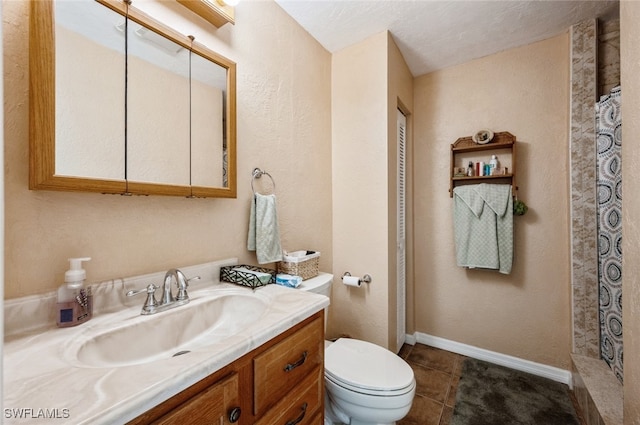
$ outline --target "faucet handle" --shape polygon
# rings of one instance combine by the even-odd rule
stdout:
[[[197,276],[187,279],[186,278],[182,280],[182,284],[178,281],[177,283],[178,287],[178,291],[176,297],[176,301],[181,301],[188,300],[189,298],[187,291],[187,287],[189,286],[189,282],[192,280],[200,280],[201,278],[200,276]]]
[[[151,314],[159,304],[155,298],[155,292],[158,287],[151,282],[145,289],[135,290],[131,290],[126,293],[128,297],[136,295],[143,293],[147,293],[147,298],[142,308],[141,314]]]
[[[137,290],[131,290],[126,293],[126,296],[132,296],[137,295],[142,293],[153,294],[155,293],[155,291],[158,287],[155,285],[151,283],[146,288]]]

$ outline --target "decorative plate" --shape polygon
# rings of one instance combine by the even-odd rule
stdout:
[[[477,132],[472,136],[472,139],[475,143],[480,144],[486,144],[490,142],[493,138],[494,137],[494,133],[490,130],[485,129]]]

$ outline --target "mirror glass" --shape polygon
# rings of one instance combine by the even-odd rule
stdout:
[[[191,52],[191,151],[192,185],[214,187],[227,187],[227,137],[225,129],[225,120],[220,118],[226,116],[225,104],[227,77],[226,69],[195,52]]]
[[[127,74],[127,181],[175,185],[190,185],[190,105],[189,50],[148,28],[130,20],[128,21]],[[210,120],[223,121],[220,114]]]
[[[125,21],[123,17],[94,1],[84,2],[68,1],[56,1],[55,17],[55,175],[102,179],[125,179],[124,145],[125,129],[124,121],[125,93],[125,38],[116,28]]]

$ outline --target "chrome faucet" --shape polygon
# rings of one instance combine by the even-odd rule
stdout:
[[[169,304],[175,302],[175,298],[173,296],[171,288],[171,284],[174,277],[178,286],[182,283],[182,284],[186,284],[186,279],[183,273],[177,269],[173,268],[166,272],[162,289],[161,304]]]
[[[155,290],[159,288],[153,284],[149,284],[145,289],[128,291],[125,296],[131,296],[143,293],[147,293],[147,298],[141,310],[141,315],[148,315],[171,309],[189,303],[189,298],[187,290],[190,280],[200,280],[200,275],[189,279],[188,280],[180,269],[172,268],[166,272],[163,284],[163,290],[160,302],[155,300]],[[175,280],[177,288],[177,293],[174,298],[172,291],[172,282]]]

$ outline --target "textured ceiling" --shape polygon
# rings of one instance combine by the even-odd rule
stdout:
[[[397,0],[274,0],[330,52],[336,52],[385,30],[389,30],[402,53],[413,75],[417,76],[501,51],[548,38],[564,32],[572,25],[586,19],[600,18],[604,20],[618,19],[618,0],[563,1],[545,0],[473,1]]]

